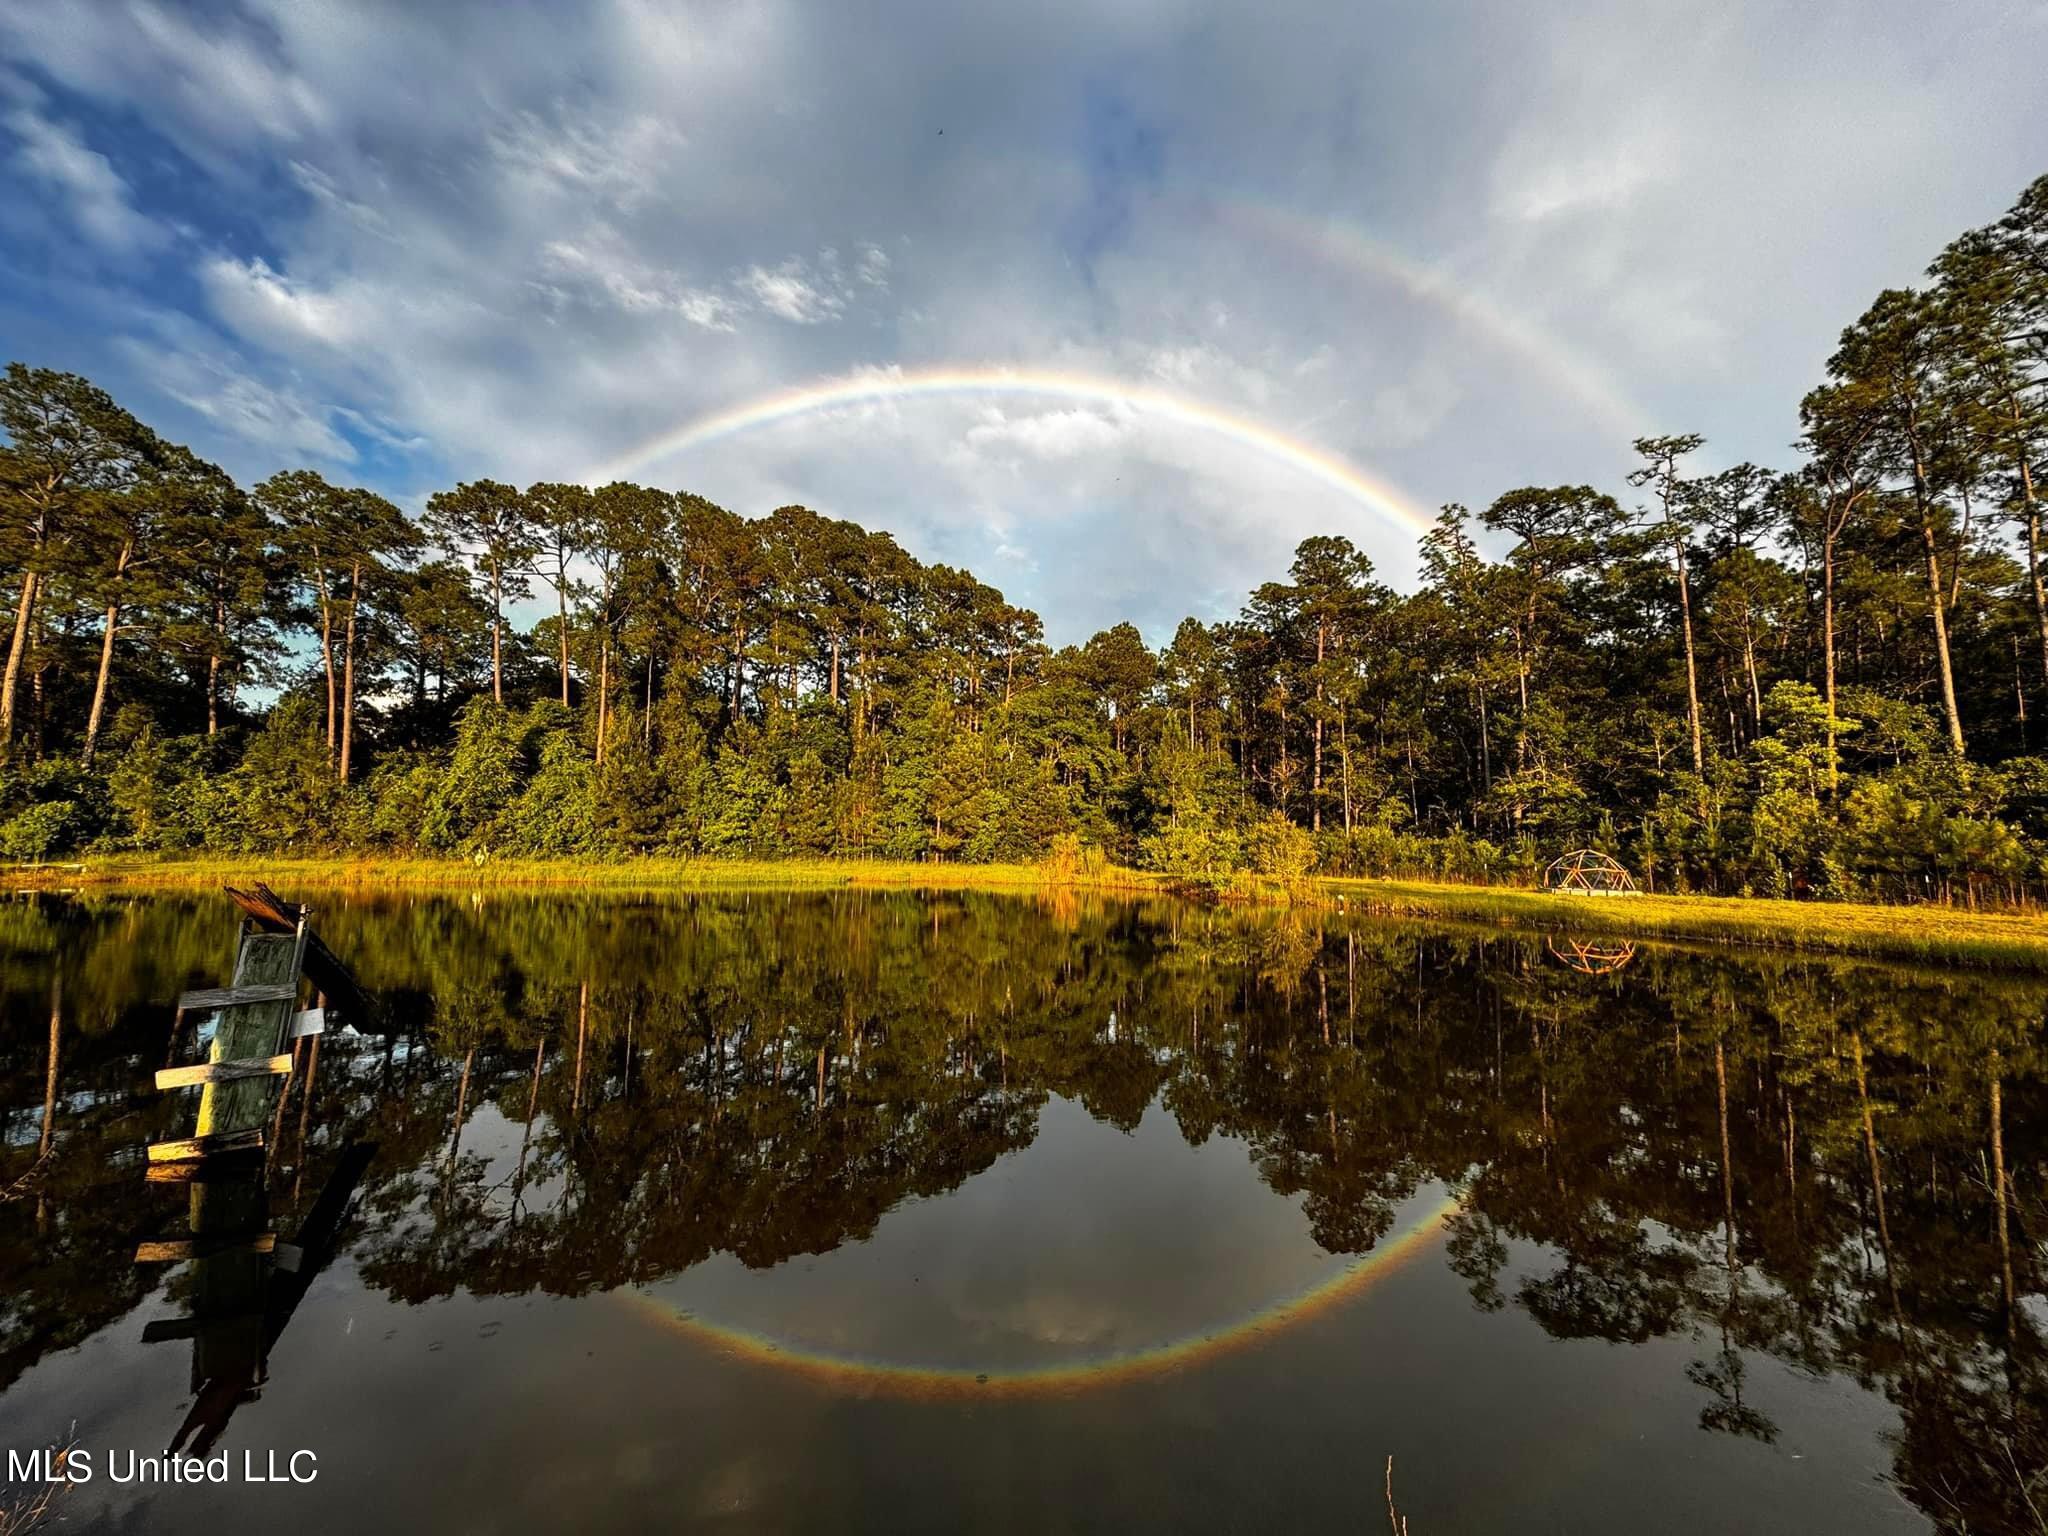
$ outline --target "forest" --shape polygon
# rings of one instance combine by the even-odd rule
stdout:
[[[426,497],[422,516],[301,467],[247,487],[152,430],[82,377],[11,363],[0,389],[0,574],[11,610],[0,696],[0,857],[33,862],[87,852],[405,851],[465,858],[694,856],[1030,862],[1080,857],[1215,881],[1243,870],[1522,881],[1568,846],[1608,849],[1654,891],[2029,904],[2048,892],[2048,579],[2042,570],[2039,483],[2048,458],[2048,176],[2001,218],[1941,250],[1920,287],[1883,292],[1850,326],[1799,410],[1785,465],[1709,468],[1697,434],[1640,438],[1626,484],[1513,487],[1476,512],[1448,505],[1421,545],[1421,585],[1397,593],[1345,537],[1314,536],[1228,620],[1189,619],[1157,650],[1128,622],[1055,650],[1037,618],[964,570],[917,560],[885,533],[792,505],[750,519],[694,495],[641,486],[469,481]]]

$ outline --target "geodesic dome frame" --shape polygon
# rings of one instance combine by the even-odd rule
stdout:
[[[1610,855],[1595,849],[1583,848],[1570,851],[1553,860],[1544,870],[1543,889],[1554,893],[1610,895],[1615,894],[1639,894],[1639,889],[1629,871]]]

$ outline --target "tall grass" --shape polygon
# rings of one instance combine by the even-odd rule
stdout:
[[[1246,875],[1203,883],[1105,864],[983,865],[831,860],[748,861],[649,857],[612,861],[238,855],[188,859],[112,858],[62,870],[15,870],[16,887],[104,887],[186,889],[264,880],[283,889],[413,890],[562,889],[665,891],[880,889],[1026,892],[1064,889],[1248,903],[1320,906],[1339,910],[1544,931],[1648,937],[2048,971],[2048,920],[2032,916],[1962,912],[1956,909],[1693,896],[1567,896],[1514,887],[1341,877],[1281,881]]]

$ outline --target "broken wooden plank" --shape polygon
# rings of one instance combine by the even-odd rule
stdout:
[[[293,1057],[289,1052],[272,1057],[210,1062],[159,1070],[155,1075],[156,1088],[167,1089],[236,1081],[242,1079],[289,1075],[293,1066]]]
[[[185,1238],[150,1239],[139,1242],[135,1255],[135,1263],[178,1262],[209,1257],[230,1252],[270,1254],[277,1244],[274,1230],[258,1233],[234,1233],[206,1234]]]
[[[297,984],[295,979],[290,982],[248,985],[193,990],[182,994],[177,1007],[183,1011],[210,1012],[237,1005],[288,1002],[296,998]]]
[[[263,1130],[256,1128],[182,1138],[155,1143],[148,1148],[148,1160],[153,1163],[169,1163],[206,1158],[223,1154],[243,1154],[262,1151],[265,1143]]]
[[[252,1180],[262,1169],[261,1147],[220,1153],[207,1158],[185,1158],[173,1161],[151,1162],[144,1168],[145,1181],[151,1183],[202,1184]]]
[[[364,991],[348,968],[310,929],[302,964],[306,975],[329,1002],[340,1006],[348,1017],[373,1034],[383,1032],[377,1021],[373,998]],[[265,884],[258,883],[252,893],[225,887],[227,893],[258,926],[274,933],[295,933],[301,918],[311,909],[285,900]]]
[[[244,1326],[262,1320],[265,1315],[262,1310],[245,1310],[233,1313],[197,1317],[161,1318],[147,1323],[142,1333],[142,1342],[150,1343],[174,1341],[201,1337],[213,1330],[225,1327]]]

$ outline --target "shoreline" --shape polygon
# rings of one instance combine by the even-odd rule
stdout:
[[[462,891],[482,889],[627,893],[832,890],[979,891],[1001,894],[1087,893],[1236,904],[1306,906],[1350,914],[1440,920],[1510,930],[1616,936],[2005,969],[2048,970],[2048,917],[1927,907],[1685,895],[1564,896],[1527,888],[1358,877],[1308,877],[1298,882],[1238,875],[1215,885],[1178,876],[1114,867],[1064,873],[1038,865],[925,864],[882,861],[749,861],[647,857],[600,863],[532,859],[472,860],[407,857],[233,856],[186,859],[110,858],[73,865],[10,868],[5,880],[10,891],[190,890],[263,880],[282,887],[358,891]]]

